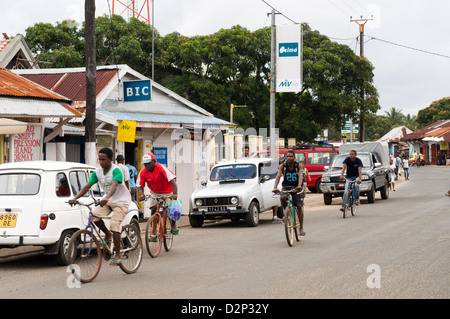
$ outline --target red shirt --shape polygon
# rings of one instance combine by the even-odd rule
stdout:
[[[156,193],[167,194],[173,192],[172,186],[170,181],[176,178],[175,174],[168,169],[168,168],[163,165],[156,163],[153,172],[148,171],[145,167],[141,170],[139,174],[140,185],[143,189],[146,183],[150,190]]]

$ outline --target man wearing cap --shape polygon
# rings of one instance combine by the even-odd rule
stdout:
[[[139,174],[139,184],[138,189],[140,194],[139,199],[141,201],[145,200],[144,189],[146,183],[151,192],[150,205],[152,216],[156,211],[156,202],[153,197],[164,196],[169,196],[173,199],[177,199],[177,192],[176,175],[165,166],[156,162],[156,159],[153,153],[146,153],[143,157],[142,163],[144,167]],[[178,234],[178,229],[176,225],[176,222],[171,220],[172,229],[171,231],[174,235]]]

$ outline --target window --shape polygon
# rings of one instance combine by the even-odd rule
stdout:
[[[295,159],[297,162],[301,162],[302,160],[306,165],[305,157],[306,159],[305,154],[306,153],[295,153]]]
[[[267,175],[271,178],[269,179],[273,179],[276,177],[278,170],[278,161],[271,161],[269,162],[261,163],[261,170],[260,175],[261,177]]]
[[[8,174],[4,174],[0,175],[0,195],[36,195],[39,191],[41,176],[37,174],[25,174],[12,173]]]
[[[311,152],[309,153],[308,154],[308,161],[309,165],[328,165],[330,164],[332,159],[336,153],[334,152]]]
[[[69,180],[71,189],[74,195],[76,196],[82,188],[83,186],[87,184],[87,179],[86,172],[82,171],[73,171],[69,173]],[[88,197],[89,196],[89,192],[87,192],[84,196],[84,197]]]
[[[71,194],[69,184],[66,175],[63,173],[58,173],[56,176],[55,187],[56,185],[56,195],[59,197],[70,197]]]
[[[213,181],[229,180],[240,179],[250,179],[256,177],[256,166],[252,164],[232,164],[234,165],[229,165],[214,167],[211,173],[210,180]]]

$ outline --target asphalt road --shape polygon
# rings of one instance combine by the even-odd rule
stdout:
[[[331,206],[322,205],[322,194],[308,194],[305,215],[305,230],[308,234],[292,247],[288,247],[285,237],[283,224],[272,224],[270,211],[261,215],[260,226],[253,228],[246,227],[245,222],[234,223],[226,221],[207,223],[201,228],[183,227],[175,239],[173,249],[169,252],[162,251],[160,257],[152,258],[146,253],[140,268],[136,274],[126,275],[117,267],[108,266],[105,261],[99,275],[92,283],[82,284],[80,288],[68,288],[66,267],[56,266],[39,251],[9,258],[0,258],[0,298],[53,298],[57,299],[84,298],[173,298],[182,299],[201,298],[214,299],[269,298],[273,299],[322,298],[328,299],[341,298],[450,298],[450,198],[443,195],[450,187],[450,167],[427,166],[411,169],[411,181],[397,183],[396,192],[391,192],[389,200],[382,200],[377,192],[375,204],[368,204],[364,197],[357,216],[344,218],[339,210],[341,199],[334,199]]]

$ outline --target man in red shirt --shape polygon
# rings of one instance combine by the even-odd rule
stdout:
[[[173,199],[177,199],[177,192],[176,175],[165,166],[156,162],[155,154],[147,153],[143,157],[143,162],[144,167],[139,174],[139,183],[138,190],[140,195],[138,200],[142,201],[145,199],[144,188],[146,183],[151,192],[150,204],[152,216],[156,211],[156,202],[153,197],[164,196],[169,196]],[[171,220],[172,229],[171,231],[174,235],[178,234],[178,229],[175,221]],[[167,206],[170,203],[166,202]]]

